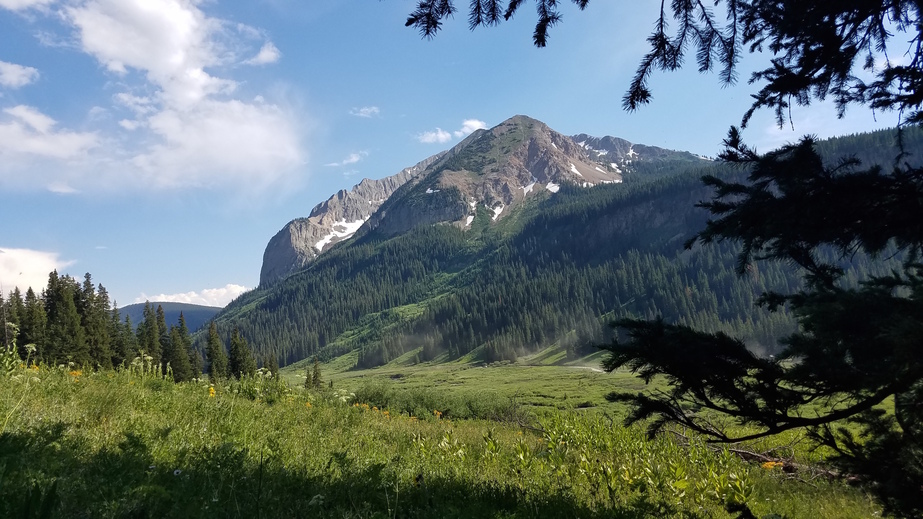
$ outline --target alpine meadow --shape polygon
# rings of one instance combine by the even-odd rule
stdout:
[[[580,0],[378,1],[346,16],[341,8],[261,2],[258,10],[189,0],[119,0],[0,0],[0,13],[31,31],[41,50],[0,55],[0,157],[0,203],[7,191],[42,202],[13,179],[44,174],[62,212],[122,196],[125,219],[156,213],[140,225],[112,221],[131,241],[111,243],[151,256],[178,281],[202,253],[181,236],[214,244],[188,211],[230,200],[219,212],[242,229],[212,251],[205,271],[221,272],[245,254],[259,255],[258,283],[170,295],[157,287],[121,307],[121,273],[70,275],[110,249],[101,244],[73,261],[26,248],[7,236],[0,254],[0,518],[288,517],[386,518],[661,518],[812,519],[923,517],[923,133],[923,6],[906,0],[733,0],[660,2],[647,40],[615,48],[566,41],[576,29],[623,31],[642,7]],[[556,120],[560,111],[600,111],[582,104],[626,54],[635,67],[615,102],[636,121],[674,95],[728,101],[745,89],[747,105],[732,117],[716,157],[661,141],[633,142],[628,125],[610,132]],[[45,54],[80,52],[92,56],[106,95],[90,97],[74,79],[74,101],[95,103],[80,123],[47,117],[27,89],[54,81],[62,69],[18,65]],[[254,243],[245,227],[298,191],[307,165],[322,171],[350,182],[327,191]],[[313,73],[311,96],[268,72],[320,23],[348,40],[330,41],[333,69],[316,53],[298,65]],[[471,102],[505,111],[493,124],[466,117],[460,130],[397,130],[423,111]],[[819,119],[831,132],[755,143],[766,115],[772,130],[798,130],[799,111],[823,109],[838,119]],[[395,168],[355,181],[350,178],[398,137],[416,142]],[[392,48],[374,30],[389,31],[394,4],[414,40],[389,62],[364,58]],[[715,116],[691,107],[673,112],[662,134],[704,132]],[[571,70],[572,91],[546,90],[508,56],[520,56],[532,71],[536,51],[550,86]],[[896,127],[837,126],[857,112],[896,115]],[[696,91],[686,68],[718,78],[711,91]],[[370,106],[355,94],[386,99],[396,76],[399,104]],[[140,260],[130,275],[138,283],[165,279]],[[365,142],[323,163],[335,139]],[[380,131],[346,131],[332,111]],[[531,42],[503,38],[526,20]],[[133,180],[145,187],[127,197],[112,186]],[[49,265],[43,287],[25,277]],[[308,115],[304,108],[321,98],[329,105]],[[310,160],[297,142],[316,139]],[[172,229],[157,241],[160,214]],[[329,69],[344,74],[328,92]],[[93,277],[115,277],[115,291]],[[93,192],[94,177],[113,184]],[[42,245],[57,231],[30,237]],[[101,235],[87,230],[84,249]],[[223,183],[241,180],[240,195]]]

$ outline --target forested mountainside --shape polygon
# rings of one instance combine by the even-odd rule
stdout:
[[[609,321],[619,316],[661,317],[670,322],[687,323],[703,330],[725,330],[768,354],[776,350],[776,340],[794,330],[794,320],[784,312],[770,313],[755,306],[756,299],[769,288],[790,291],[798,281],[788,265],[768,264],[750,267],[742,278],[734,272],[736,247],[731,243],[684,250],[683,244],[705,225],[706,213],[694,205],[712,196],[699,179],[706,174],[726,179],[741,178],[747,173],[718,163],[651,163],[623,175],[625,182],[585,188],[565,182],[557,193],[546,190],[497,221],[487,206],[478,206],[470,225],[423,225],[395,235],[370,231],[329,249],[306,269],[273,286],[244,294],[216,317],[223,336],[237,327],[259,356],[276,356],[283,365],[314,355],[330,358],[356,351],[358,367],[378,366],[405,354],[420,362],[469,356],[485,361],[508,359],[555,344],[565,345],[572,356],[587,353],[603,338]],[[825,141],[820,148],[833,160],[853,155],[868,162],[894,159],[895,132],[876,132]],[[905,160],[918,161],[923,151],[923,133],[915,128],[904,131]],[[859,255],[846,264],[850,283],[868,276],[871,263]]]

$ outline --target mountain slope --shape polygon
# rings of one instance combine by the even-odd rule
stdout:
[[[293,220],[271,239],[264,252],[260,284],[265,286],[307,266],[334,243],[347,239],[358,231],[362,234],[373,230],[388,235],[396,235],[417,226],[445,223],[467,229],[480,211],[486,211],[493,222],[512,213],[528,199],[545,196],[560,189],[561,184],[572,184],[588,187],[599,184],[622,182],[623,175],[630,175],[649,164],[702,163],[700,159],[691,154],[634,144],[612,137],[597,139],[584,135],[578,136],[580,142],[555,132],[542,122],[523,116],[516,116],[489,130],[478,130],[453,148],[433,156],[395,175],[379,180],[366,179],[349,191],[341,191],[312,210],[309,217]]]
[[[402,357],[411,363],[467,357],[488,361],[509,359],[556,343],[576,355],[604,336],[605,323],[615,316],[658,317],[708,330],[723,330],[741,337],[756,348],[771,352],[777,338],[792,331],[794,322],[785,312],[772,314],[753,306],[758,295],[769,289],[792,290],[799,280],[786,265],[761,264],[740,278],[734,273],[735,247],[729,244],[684,250],[681,244],[704,226],[706,214],[694,205],[712,194],[698,179],[705,173],[732,180],[745,173],[680,153],[663,162],[648,161],[647,173],[632,156],[634,169],[620,173],[626,181],[582,189],[576,174],[565,180],[572,159],[580,159],[554,140],[526,135],[505,147],[490,138],[477,154],[472,145],[485,142],[485,132],[478,132],[396,190],[352,240],[326,251],[305,269],[274,285],[243,295],[218,315],[219,326],[226,330],[236,325],[260,353],[277,355],[284,365],[315,354],[328,358],[349,354],[361,368],[377,365]],[[467,196],[501,195],[526,173],[538,179],[539,168],[516,170],[514,154],[535,145],[534,157],[547,157],[548,182],[562,181],[557,192],[538,190],[538,195],[509,200],[499,215],[479,200],[472,218],[448,211]],[[881,132],[831,141],[824,145],[840,156],[885,148],[894,136]],[[861,256],[847,267],[849,279],[861,279],[872,265]],[[923,150],[921,131],[904,134],[908,149]],[[412,207],[431,207],[430,219],[406,220]],[[595,160],[586,147],[573,144],[586,152],[586,165]],[[501,176],[504,166],[513,172]],[[415,199],[430,205],[413,205]]]
[[[260,285],[264,286],[277,281],[309,264],[329,246],[352,236],[394,191],[444,154],[440,153],[394,175],[378,180],[365,179],[348,191],[342,190],[313,208],[309,216],[291,221],[270,240],[264,252],[260,276]]]

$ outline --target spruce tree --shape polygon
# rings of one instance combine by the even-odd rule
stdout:
[[[321,389],[323,382],[321,376],[321,372],[320,363],[318,357],[314,355],[313,364],[312,376],[311,378],[314,389]]]
[[[215,321],[212,321],[209,327],[207,341],[206,352],[210,378],[214,382],[228,378],[228,357],[224,346],[218,333]]]
[[[168,361],[165,357],[167,349],[171,340],[169,329],[165,317],[165,313],[161,305],[158,305],[155,312],[156,318],[157,348],[161,356],[160,363],[163,374],[166,374],[166,366]]]
[[[170,340],[164,344],[163,360],[165,373],[168,365],[172,373],[175,382],[184,382],[192,379],[192,371],[189,360],[189,356],[184,346],[184,341],[179,326],[171,326],[169,333]]]
[[[238,378],[253,375],[256,371],[256,362],[246,340],[242,337],[237,328],[235,328],[232,334],[230,347],[229,364],[231,374]]]
[[[314,389],[313,376],[312,377],[311,365],[305,363],[305,374],[304,389]]]
[[[46,319],[45,308],[41,300],[30,287],[26,292],[25,301],[25,312],[23,316],[21,329],[20,331],[21,343],[24,347],[31,344],[35,346],[35,352],[32,356],[32,360],[37,363],[42,360],[45,348]]]
[[[57,270],[49,274],[49,283],[45,295],[45,308],[47,319],[47,336],[46,361],[55,364],[66,364],[70,362],[76,367],[91,366],[91,359],[85,337],[80,315],[77,310],[75,300],[79,285],[70,277],[58,275]]]
[[[139,351],[153,358],[153,363],[159,366],[160,362],[161,352],[156,312],[153,306],[150,302],[145,302],[142,315],[142,319],[137,328],[137,342]]]

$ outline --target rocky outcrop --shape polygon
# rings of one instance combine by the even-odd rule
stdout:
[[[265,286],[283,278],[307,266],[323,251],[332,245],[353,235],[370,216],[400,187],[445,154],[440,153],[394,175],[377,180],[364,179],[350,190],[341,190],[327,200],[314,207],[308,217],[296,219],[290,222],[271,238],[264,252],[260,276],[260,285]]]
[[[367,223],[366,227],[387,235],[399,234],[416,226],[445,223],[467,228],[480,213],[493,222],[514,213],[525,201],[548,191],[555,192],[565,183],[588,187],[596,184],[622,182],[620,173],[594,160],[586,148],[576,143],[570,138],[556,132],[543,123],[525,116],[515,116],[491,129],[475,132],[398,190]]]

